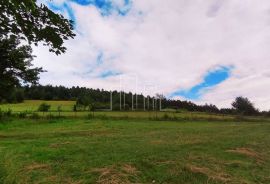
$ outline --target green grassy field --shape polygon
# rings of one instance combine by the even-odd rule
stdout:
[[[72,111],[73,107],[76,102],[74,101],[53,101],[35,100],[26,100],[22,103],[12,104],[0,104],[0,109],[5,110],[11,109],[11,110],[15,112],[32,111],[37,111],[40,104],[45,103],[50,104],[48,105],[52,105],[51,106],[50,110],[52,111],[56,111],[58,106],[61,106],[62,110],[65,111]]]
[[[60,106],[62,111],[60,115],[66,117],[86,117],[93,112],[86,112],[88,111],[80,112],[80,111],[75,113],[72,111],[75,101],[53,101],[31,100],[26,100],[22,103],[14,104],[0,104],[0,109],[3,111],[7,111],[9,108],[14,113],[22,112],[26,112],[30,113],[35,112],[42,116],[48,116],[52,115],[54,116],[58,116],[57,107]],[[98,110],[94,113],[96,117],[97,116],[111,118],[123,118],[125,119],[129,118],[142,119],[149,119],[162,118],[168,115],[168,119],[184,119],[191,120],[195,119],[208,120],[233,120],[234,118],[233,116],[203,113],[199,112],[191,112],[183,111],[185,112],[167,111],[158,112],[150,111],[120,111],[122,112],[116,111],[102,111]],[[37,112],[39,105],[44,102],[51,105],[50,111],[45,113],[41,112]]]
[[[2,120],[0,124],[0,183],[10,184],[17,183],[133,183],[174,183],[192,184],[247,183],[259,183],[270,184],[270,124],[266,122],[255,123],[247,122],[183,122],[138,120],[74,119],[42,120],[18,119]]]

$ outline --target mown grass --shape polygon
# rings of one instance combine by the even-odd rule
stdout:
[[[36,100],[26,100],[22,103],[10,104],[0,104],[0,109],[5,111],[9,109],[15,112],[19,112],[28,111],[30,112],[37,111],[40,104],[45,103],[51,105],[50,111],[57,111],[58,106],[61,106],[61,110],[64,111],[72,111],[73,107],[76,102],[74,101],[54,101]]]
[[[43,117],[52,116],[75,117],[87,117],[94,112],[84,111],[73,112],[73,107],[76,101],[53,101],[31,100],[26,100],[22,103],[14,104],[0,104],[0,108],[2,111],[6,111],[10,110],[14,113],[26,113],[30,115],[33,113],[35,113]],[[94,114],[94,116],[104,117],[111,118],[120,118],[125,119],[129,118],[138,119],[165,119],[170,120],[168,119],[175,120],[199,120],[197,119],[204,120],[222,120],[220,121],[226,120],[230,121],[236,118],[233,116],[217,114],[210,114],[198,112],[191,112],[185,111],[181,112],[175,111],[163,111],[161,112],[149,111],[103,111],[97,110]],[[39,105],[44,102],[52,106],[48,112],[37,112]],[[61,106],[61,110],[60,115],[57,111],[58,106]]]
[[[244,183],[270,183],[270,133],[270,124],[266,122],[219,122],[189,121],[183,122],[128,119],[124,120],[100,119],[53,119],[49,120],[11,119],[0,122],[0,183],[131,183],[181,183],[185,184]]]

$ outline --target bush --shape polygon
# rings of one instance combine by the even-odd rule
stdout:
[[[38,111],[43,112],[48,112],[51,106],[49,104],[44,103],[40,104],[40,105],[38,109]]]
[[[54,115],[50,113],[51,114],[46,115],[47,120],[48,119],[52,119],[56,118],[55,115]]]
[[[94,117],[93,113],[89,113],[87,116],[88,119],[93,119]]]
[[[9,117],[12,115],[12,111],[13,110],[9,109],[8,110],[4,112],[4,116]]]
[[[18,115],[19,118],[26,118],[27,114],[27,112],[20,112]]]
[[[163,116],[163,119],[168,120],[170,117],[166,112]]]
[[[109,119],[107,115],[103,114],[97,117],[100,119],[107,120]]]
[[[40,117],[38,113],[32,113],[32,115],[30,117],[33,119],[40,119]]]

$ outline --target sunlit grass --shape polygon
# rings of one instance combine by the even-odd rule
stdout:
[[[0,126],[0,183],[132,183],[183,183],[187,184],[240,183],[270,183],[269,173],[270,169],[270,124],[266,122],[254,123],[240,122],[196,122],[188,121],[184,122],[137,120],[85,119],[31,120],[27,119],[23,120],[14,119],[7,121],[1,121]]]

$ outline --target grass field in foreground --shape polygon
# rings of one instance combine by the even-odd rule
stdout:
[[[15,119],[0,122],[0,183],[10,184],[17,183],[144,183],[210,184],[229,183],[259,183],[270,184],[270,124],[266,123],[200,122],[171,122],[139,120],[85,120],[81,119],[35,120],[26,119],[22,120]]]

